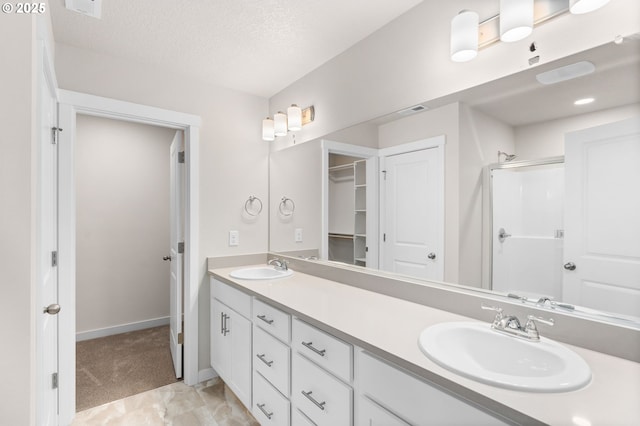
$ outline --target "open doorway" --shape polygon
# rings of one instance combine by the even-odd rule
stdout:
[[[170,308],[169,261],[170,235],[170,147],[180,130],[87,115],[78,115],[76,125],[75,171],[76,175],[76,326],[78,342],[76,346],[76,412],[168,384],[177,380],[172,359],[169,336]]]

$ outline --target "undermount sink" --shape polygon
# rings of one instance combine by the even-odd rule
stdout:
[[[564,392],[578,389],[588,384],[591,379],[591,371],[587,363],[577,354],[561,344],[542,337],[536,342],[502,334],[491,329],[491,324],[468,322],[448,322],[434,325],[423,330],[419,338],[420,349],[432,360],[446,369],[478,381],[504,388],[532,392]]]
[[[293,271],[290,269],[282,270],[273,268],[275,267],[263,266],[265,267],[258,267],[238,269],[231,272],[230,275],[233,278],[239,279],[254,280],[264,280],[275,279],[289,276],[293,274]]]

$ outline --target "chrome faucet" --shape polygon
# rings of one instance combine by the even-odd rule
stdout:
[[[536,325],[536,321],[551,326],[555,323],[553,319],[546,319],[538,317],[532,315],[528,315],[528,319],[523,327],[516,316],[510,315],[505,316],[503,313],[503,309],[499,307],[481,305],[482,309],[495,311],[496,315],[491,326],[491,328],[498,332],[508,335],[532,341],[540,341],[540,336]]]
[[[269,265],[273,265],[276,270],[281,270],[285,271],[288,270],[288,264],[287,260],[274,258],[274,259],[269,260],[268,263]]]

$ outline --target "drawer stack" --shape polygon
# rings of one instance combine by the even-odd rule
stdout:
[[[352,425],[353,390],[350,385],[353,375],[353,347],[345,342],[295,318],[292,327],[292,379],[291,400],[293,404],[294,420],[297,415],[301,422],[292,424],[315,424],[319,426],[330,425]],[[305,419],[310,419],[313,423],[304,423]]]
[[[252,412],[258,421],[263,425],[289,426],[291,412],[289,399],[290,391],[291,352],[289,346],[291,331],[291,319],[289,315],[259,300],[254,298],[252,311],[253,331],[253,403]]]

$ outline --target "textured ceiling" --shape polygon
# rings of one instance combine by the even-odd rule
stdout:
[[[102,20],[92,18],[64,9],[64,0],[50,0],[55,42],[70,45],[163,68],[213,84],[265,97],[270,97],[319,66],[331,59],[422,1],[418,0],[136,0],[105,0],[102,4]]]

